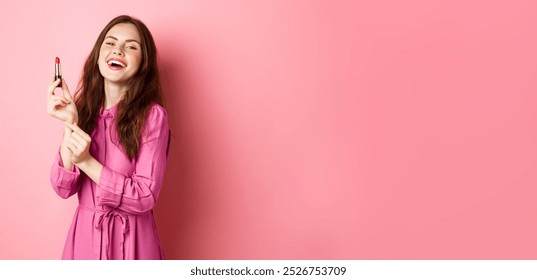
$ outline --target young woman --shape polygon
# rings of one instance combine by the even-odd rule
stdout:
[[[52,81],[48,89],[48,110],[49,115],[64,122],[65,127],[62,143],[51,170],[51,185],[60,197],[65,199],[77,193],[79,203],[64,248],[62,259],[162,259],[164,255],[161,249],[152,211],[161,190],[166,167],[170,133],[168,125],[167,113],[163,106],[163,100],[158,72],[155,43],[149,30],[140,20],[127,16],[120,16],[115,18],[102,30],[85,64],[81,81],[73,99],[64,80]],[[55,95],[54,90],[61,83],[63,95]]]

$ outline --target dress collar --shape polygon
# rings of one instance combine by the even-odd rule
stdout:
[[[102,116],[106,117],[109,116],[115,117],[118,109],[119,102],[107,109],[101,108],[99,115]]]

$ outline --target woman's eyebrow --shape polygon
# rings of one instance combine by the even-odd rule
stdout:
[[[140,42],[136,41],[138,40],[132,39],[128,39],[124,41],[129,42],[135,42],[139,44],[140,45],[141,45]],[[110,35],[106,37],[105,38],[105,39],[109,39],[107,38],[113,39],[117,41],[119,40],[115,37]]]

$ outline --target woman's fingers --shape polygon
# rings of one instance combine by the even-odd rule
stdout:
[[[72,124],[68,122],[64,122],[64,124],[74,132],[75,132],[85,140],[85,141],[90,142],[91,142],[91,137],[81,129],[75,124]]]
[[[53,94],[55,90],[61,81],[61,88],[63,93],[63,97],[67,100],[69,101],[73,101],[72,95],[71,95],[66,82],[65,79],[58,79],[52,82],[51,82],[48,88],[48,97],[57,96]]]
[[[73,154],[76,149],[76,147],[74,147],[71,143],[67,143],[67,146],[66,146]]]
[[[80,152],[76,146],[71,143],[67,143],[67,147],[72,153],[72,160],[74,164],[78,163],[78,158],[80,154]]]
[[[47,111],[49,115],[53,116],[57,116],[57,114],[61,109],[66,107],[72,101],[70,101],[63,97],[59,96],[54,96],[49,97],[49,99],[47,107]]]
[[[59,106],[63,107],[67,105],[67,103],[63,100],[53,100],[55,101],[51,101],[52,108],[53,106],[54,108],[58,106]]]
[[[74,123],[72,124],[66,121],[64,123],[66,127],[70,128],[72,131],[68,140],[67,145],[69,149],[73,154],[72,160],[76,165],[90,156],[89,152],[89,148],[91,143],[91,137],[87,134]]]
[[[52,100],[48,102],[47,111],[49,115],[54,116],[55,116],[58,110],[58,107],[65,107],[67,104],[62,100],[64,99],[55,99],[57,100]]]
[[[48,91],[47,90],[48,96],[54,96],[54,91],[55,89],[61,81],[62,80],[58,79],[54,81],[49,84]]]
[[[68,100],[73,101],[73,99],[71,95],[66,82],[65,83],[65,79],[61,79],[62,83],[62,85],[61,85],[64,96],[64,98],[65,96]]]
[[[71,134],[71,139],[75,142],[76,146],[82,149],[83,149],[88,145],[88,141],[87,141],[81,137],[78,133],[73,131]]]
[[[82,143],[78,143],[80,142],[73,137],[70,137],[69,140],[69,144],[71,144],[74,148],[75,146],[76,151],[80,151],[83,150]]]
[[[71,101],[66,98],[61,96],[56,96],[54,95],[50,97],[50,100],[53,101],[60,100],[64,102],[65,103],[69,104]]]

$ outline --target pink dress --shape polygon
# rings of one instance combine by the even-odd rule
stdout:
[[[168,124],[167,113],[163,107],[155,104],[150,108],[143,133],[138,158],[132,161],[127,157],[119,143],[115,125],[115,120],[118,104],[106,110],[101,110],[96,126],[91,135],[92,139],[89,153],[104,165],[100,178],[100,184],[95,183],[75,166],[71,171],[63,167],[59,152],[51,170],[51,183],[53,188],[60,197],[67,198],[77,193],[79,202],[65,244],[62,259],[164,259],[159,240],[152,210],[156,203],[163,182],[167,160],[167,152],[170,134]]]

